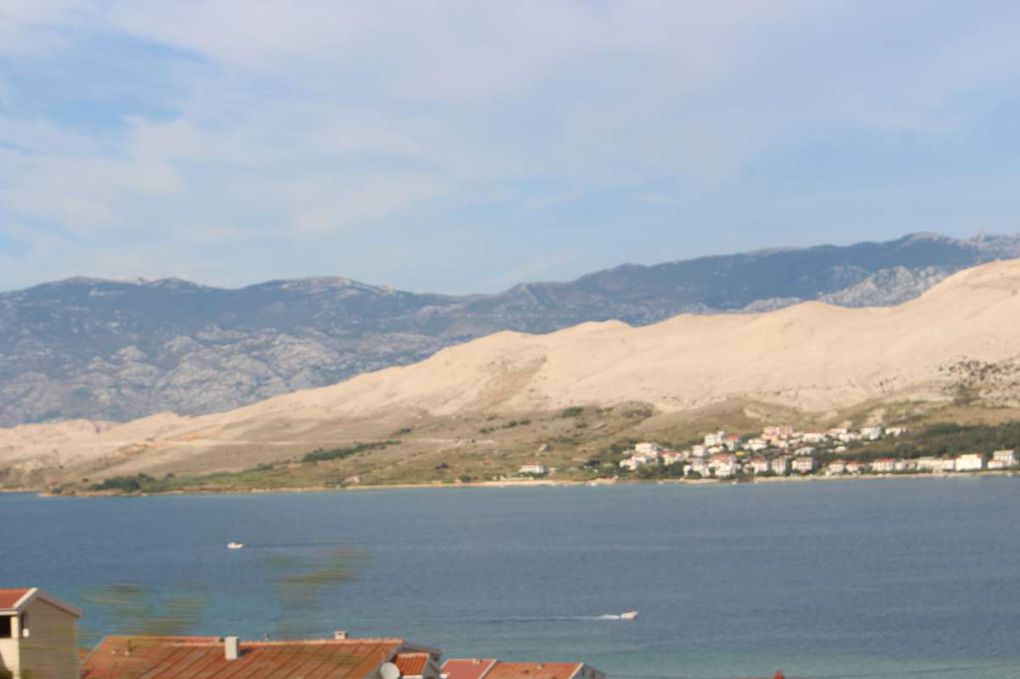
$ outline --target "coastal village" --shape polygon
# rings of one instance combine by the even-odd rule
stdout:
[[[769,426],[757,435],[746,437],[719,431],[706,434],[701,443],[677,451],[653,442],[638,442],[618,464],[623,475],[656,470],[671,471],[670,475],[690,479],[735,479],[741,477],[838,476],[933,473],[942,474],[960,472],[1007,471],[1018,467],[1018,456],[1014,449],[997,450],[990,454],[966,453],[953,456],[893,457],[874,458],[868,454],[868,444],[887,438],[898,438],[906,432],[902,427],[869,426],[858,429],[837,428],[816,432],[795,431],[792,426]],[[529,472],[536,472],[535,465],[529,465]]]

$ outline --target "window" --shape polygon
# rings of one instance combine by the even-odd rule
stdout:
[[[0,616],[0,638],[11,638],[13,634],[13,616]]]

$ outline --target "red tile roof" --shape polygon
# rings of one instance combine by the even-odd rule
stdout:
[[[582,663],[521,663],[499,662],[485,677],[485,679],[571,679],[582,667]]]
[[[447,679],[481,679],[497,663],[497,659],[449,659],[444,664],[442,668],[442,673],[447,676]]]
[[[15,589],[0,589],[0,610],[13,610],[20,599],[21,599],[32,590],[28,588],[19,588]]]
[[[82,664],[81,679],[125,679],[139,677],[150,679],[189,677],[195,679],[238,679],[291,676],[305,679],[328,678],[365,678],[382,663],[392,658],[404,643],[398,639],[368,639],[241,642],[239,659],[226,660],[224,643],[216,638],[190,637],[132,637],[116,636],[105,638]]]
[[[74,607],[51,596],[38,588],[15,588],[13,589],[0,589],[0,611],[13,612],[22,610],[31,602],[41,600],[76,617],[81,617],[82,613]]]
[[[400,671],[402,676],[421,676],[427,666],[430,655],[427,653],[400,653],[394,661]]]

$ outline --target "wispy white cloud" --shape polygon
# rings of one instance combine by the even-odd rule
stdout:
[[[688,255],[738,242],[764,246],[798,239],[812,221],[841,218],[838,196],[860,201],[860,193],[841,184],[841,156],[815,159],[836,142],[866,149],[885,139],[902,154],[922,146],[943,163],[939,186],[960,182],[957,163],[989,160],[962,142],[1012,106],[1020,74],[1020,47],[1009,32],[1020,10],[1007,2],[965,10],[952,2],[846,3],[823,0],[684,2],[359,3],[216,0],[196,1],[7,2],[0,11],[0,102],[0,234],[26,245],[5,267],[0,286],[10,287],[48,276],[81,272],[148,276],[185,270],[217,283],[305,273],[339,273],[424,288],[470,289],[515,275],[562,277],[627,257],[646,260]],[[462,232],[471,223],[473,251],[454,254],[479,262],[441,268],[423,259],[441,255],[434,242],[447,232]],[[876,193],[879,229],[910,213],[886,191]],[[900,162],[911,187],[924,186],[933,169],[928,161]],[[815,189],[789,180],[791,166],[816,168]],[[585,232],[584,258],[558,235],[563,229]],[[889,169],[877,150],[868,167],[879,178]],[[533,241],[542,256],[528,258],[521,239]],[[998,178],[1017,169],[1000,163]],[[928,226],[904,222],[898,231]]]

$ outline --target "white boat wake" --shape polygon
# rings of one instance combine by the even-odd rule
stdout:
[[[637,619],[638,615],[638,611],[629,611],[619,614],[605,614],[600,616],[596,619],[605,620],[612,620],[631,621]]]
[[[588,621],[602,622],[609,621],[633,621],[637,619],[638,615],[638,611],[628,611],[618,614],[609,614],[582,616],[569,616],[529,617],[498,619],[479,621],[487,624],[528,623],[551,622],[565,622]]]

